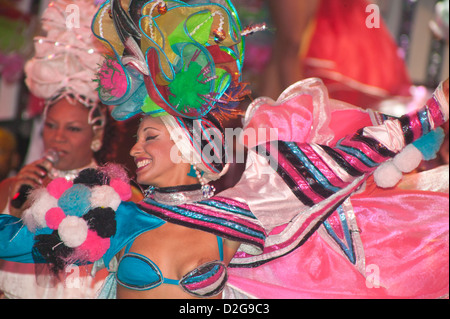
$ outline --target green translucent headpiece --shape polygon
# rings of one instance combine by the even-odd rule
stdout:
[[[242,29],[234,6],[227,0],[210,1],[206,0],[187,3],[180,1],[162,1],[110,0],[103,4],[95,16],[92,26],[93,32],[111,51],[111,55],[101,67],[98,76],[100,98],[104,104],[115,106],[112,116],[120,121],[139,113],[149,114],[156,116],[165,114],[192,119],[201,118],[215,109],[223,110],[235,106],[236,96],[244,91],[241,81],[241,72],[244,59],[244,40],[241,35]]]

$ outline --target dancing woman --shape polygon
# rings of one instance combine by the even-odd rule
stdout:
[[[219,114],[226,115],[246,90],[238,79],[243,60],[241,35],[251,33],[251,29],[241,30],[236,13],[230,2],[186,4],[178,1],[127,2],[123,7],[116,1],[107,1],[99,10],[93,24],[94,33],[113,49],[114,56],[104,64],[99,76],[101,99],[115,106],[112,115],[119,120],[143,113],[144,117],[138,130],[137,142],[130,152],[136,162],[138,183],[149,185],[145,199],[137,204],[125,202],[128,192],[121,175],[111,170],[86,171],[71,185],[55,184],[44,190],[57,199],[57,206],[43,207],[34,204],[26,214],[38,222],[25,228],[12,217],[0,216],[0,256],[5,259],[36,260],[53,264],[58,269],[70,262],[103,264],[111,271],[100,297],[143,298],[234,297],[239,292],[246,296],[287,297],[282,288],[283,280],[291,274],[289,297],[315,297],[323,291],[324,297],[330,296],[329,287],[338,282],[335,274],[354,284],[354,289],[343,293],[334,290],[335,296],[368,296],[368,291],[359,288],[364,268],[364,252],[372,258],[374,246],[365,246],[360,233],[376,236],[378,242],[389,239],[391,232],[376,232],[376,227],[384,225],[375,218],[400,213],[399,221],[405,218],[414,227],[422,223],[389,206],[374,210],[373,201],[358,203],[355,207],[367,210],[362,220],[354,214],[352,200],[381,164],[397,157],[404,147],[448,120],[448,82],[438,89],[423,109],[398,119],[388,118],[330,101],[320,80],[309,79],[290,86],[276,103],[264,98],[252,102],[246,114],[244,135],[252,131],[260,133],[255,140],[247,139],[248,159],[246,170],[236,186],[216,194],[210,182],[225,175],[228,167],[225,158],[223,131]],[[439,193],[421,192],[421,199],[437,201],[425,213],[433,217],[427,227],[434,243],[438,244],[431,254],[424,254],[420,241],[408,241],[406,245],[391,240],[380,264],[382,280],[400,279],[394,288],[384,287],[381,295],[373,292],[373,297],[439,297],[448,292],[448,277],[440,265],[429,267],[436,258],[448,263],[445,238],[448,234],[448,196]],[[303,250],[311,238],[317,244],[317,248],[330,263],[319,265],[313,283],[300,280],[302,269],[284,261],[304,257]],[[409,269],[409,276],[422,275],[425,267],[429,273],[412,287],[403,267],[393,265],[397,251],[421,255],[421,261],[415,269]],[[257,128],[277,128],[277,137],[264,134]],[[396,198],[398,208],[418,194]],[[279,296],[268,293],[270,285],[278,287]],[[429,285],[437,277],[441,278],[439,285]],[[77,202],[69,203],[68,198],[77,198]],[[402,234],[408,231],[403,223]]]

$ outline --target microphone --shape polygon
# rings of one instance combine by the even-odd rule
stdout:
[[[19,209],[25,202],[26,201],[30,191],[34,188],[27,184],[22,184],[18,191],[13,197],[10,202],[10,203],[14,208]],[[56,164],[59,160],[59,156],[58,152],[52,149],[49,149],[45,154],[42,159],[44,159],[52,163],[52,165]],[[48,171],[45,167],[41,165],[36,165],[38,166],[46,172],[45,176],[47,175]]]

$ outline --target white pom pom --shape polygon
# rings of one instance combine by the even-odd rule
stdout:
[[[395,156],[393,160],[394,164],[398,169],[404,173],[408,173],[411,172],[419,166],[423,159],[423,156],[419,149],[417,149],[414,145],[410,144],[403,149],[400,153]]]
[[[391,160],[382,164],[375,170],[374,175],[374,179],[376,183],[379,187],[386,188],[390,188],[395,186],[402,178],[402,172],[398,170],[396,166],[395,166]]]
[[[23,219],[24,223],[30,231],[34,232],[38,228],[43,228],[47,226],[46,223],[45,216],[48,210],[58,206],[57,199],[50,195],[50,194],[45,188],[33,190],[29,197],[32,202],[32,205],[28,209],[24,211],[23,215]]]
[[[107,185],[97,186],[92,188],[91,199],[90,198],[91,203],[91,207],[110,207],[114,210],[117,210],[121,202],[120,195],[112,187]]]
[[[67,247],[75,248],[81,245],[86,240],[88,233],[88,226],[85,220],[81,218],[74,216],[68,216],[61,222],[58,228],[58,233],[61,239]]]

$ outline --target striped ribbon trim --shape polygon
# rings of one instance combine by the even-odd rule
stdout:
[[[263,249],[266,236],[265,230],[250,210],[247,205],[230,199],[219,197],[214,197],[207,200],[190,204],[186,204],[178,206],[165,205],[157,202],[150,198],[146,198],[138,204],[140,208],[148,213],[170,222],[188,227],[205,231],[224,238],[249,244],[256,247],[260,250]]]
[[[333,169],[329,167],[318,153],[308,144],[299,144],[292,142],[275,141],[266,143],[255,148],[259,154],[278,164],[276,170],[278,174],[290,188],[292,192],[304,205],[311,207],[329,197],[335,194],[349,184],[344,182]],[[373,139],[362,136],[362,130],[359,133],[349,138],[342,139],[335,148],[321,145],[316,145],[332,158],[335,163],[351,176],[355,178],[359,177],[367,173],[371,173],[381,163],[396,155]]]
[[[365,180],[369,173],[373,172],[379,164],[396,155],[374,140],[363,136],[361,131],[350,137],[342,139],[335,148],[321,145],[313,145],[334,160],[335,164],[344,170],[352,179],[346,182],[327,164],[312,145],[278,141],[265,143],[265,145],[256,147],[255,150],[270,160],[276,160],[277,166],[276,171],[289,187],[294,195],[305,205],[311,207],[320,203],[320,209],[307,211],[294,219],[291,223],[286,225],[286,229],[291,228],[285,238],[280,237],[276,243],[271,243],[270,236],[262,255],[256,256],[249,255],[244,252],[238,252],[230,265],[232,267],[255,267],[285,255],[301,246],[323,223]]]
[[[323,224],[328,234],[336,243],[340,249],[345,255],[351,263],[356,264],[356,258],[357,258],[352,235],[352,231],[355,231],[350,229],[346,214],[345,213],[341,205]]]
[[[203,298],[215,296],[222,292],[227,282],[228,277],[226,265],[222,262],[212,262],[203,265],[185,276],[180,280],[180,284],[183,290],[192,295]]]
[[[438,102],[434,96],[428,100],[425,107],[418,110],[414,112],[409,113],[403,116],[399,119],[405,139],[406,144],[410,144],[424,135],[441,125],[445,122],[444,116],[441,110]]]
[[[352,193],[362,185],[366,178],[363,176],[356,179],[346,187],[328,199],[324,200],[317,209],[308,210],[297,215],[293,220],[286,224],[282,231],[275,235],[269,235],[266,241],[266,245],[262,254],[254,256],[241,251],[237,252],[228,267],[237,268],[250,268],[257,267],[273,260],[279,258],[288,254],[302,246],[319,228],[327,218],[337,210],[347,199]]]

